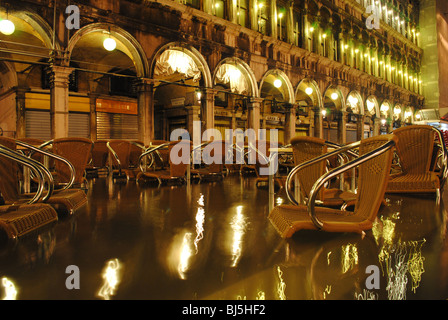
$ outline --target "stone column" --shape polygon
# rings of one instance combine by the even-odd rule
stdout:
[[[251,99],[248,103],[247,108],[248,106],[248,127],[249,129],[253,129],[255,133],[257,138],[261,138],[259,137],[260,121],[260,110],[262,99],[258,98],[251,98]]]
[[[357,115],[357,141],[358,141],[364,138],[364,122],[366,118],[364,115]]]
[[[99,95],[90,93],[89,95],[90,111],[90,139],[94,141],[97,140],[97,118],[96,105],[96,101]]]
[[[345,111],[341,111],[341,116],[339,120],[338,121],[338,143],[343,144],[347,143],[346,142],[346,132],[347,116],[347,112]]]
[[[314,137],[317,137],[323,139],[323,119],[321,111],[319,107],[315,107],[313,108],[314,116]]]
[[[202,99],[201,97],[203,108],[203,112],[201,115],[201,119],[203,122],[205,126],[205,130],[209,129],[213,129],[215,128],[214,123],[214,109],[215,111],[214,105],[215,91],[212,89],[205,89],[202,93]],[[205,138],[206,140],[210,137],[206,136]]]
[[[68,108],[69,94],[69,77],[73,70],[72,68],[57,66],[52,66],[50,69],[50,112],[51,134],[51,139],[67,137],[69,128],[68,118],[69,112]]]
[[[297,120],[296,113],[296,108],[292,105],[288,107],[285,113],[285,127],[284,142],[285,144],[289,144],[291,139],[296,135],[296,118]]]
[[[21,138],[25,138],[26,136],[26,130],[25,109],[25,95],[26,89],[22,88],[18,88],[16,92],[16,138],[20,139]]]
[[[187,112],[187,131],[188,131],[190,135],[190,139],[193,141],[201,140],[202,133],[203,132],[198,132],[194,131],[194,125],[195,121],[201,122],[200,121],[200,111],[201,107],[196,105],[197,106],[189,106],[185,107],[185,108]],[[200,134],[201,136],[199,137],[193,137],[193,134]]]
[[[373,122],[374,123],[373,128],[373,136],[378,136],[380,133],[381,119],[379,117],[375,117],[375,118]]]
[[[151,140],[154,140],[154,93],[153,86],[152,82],[148,81],[143,81],[138,87],[138,112],[139,120],[138,124],[139,126],[140,140],[144,142],[145,145],[148,145]]]

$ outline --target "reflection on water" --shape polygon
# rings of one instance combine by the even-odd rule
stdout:
[[[192,233],[188,232],[186,232],[183,238],[183,239],[180,250],[179,262],[178,269],[179,275],[181,279],[185,279],[186,277],[186,273],[189,267],[189,260],[193,253],[190,246],[191,245]]]
[[[278,282],[277,290],[278,294],[278,299],[281,300],[286,300],[286,293],[285,295],[286,284],[284,281],[283,277],[283,273],[280,267],[281,266],[277,266]]]
[[[17,291],[15,284],[9,279],[5,277],[4,276],[1,280],[2,285],[4,289],[4,295],[3,300],[16,300],[18,292]]]
[[[117,259],[112,259],[107,261],[104,269],[102,275],[103,280],[103,284],[97,294],[100,297],[105,300],[110,300],[112,296],[114,296],[120,282],[121,278],[121,269],[122,267],[120,261]]]
[[[247,225],[245,217],[242,212],[243,206],[239,205],[236,209],[236,212],[232,219],[230,225],[233,232],[233,236],[231,249],[232,259],[232,267],[238,266],[237,265],[242,253],[243,239],[245,234]]]
[[[298,232],[292,239],[282,240],[268,221],[268,190],[256,188],[254,178],[229,175],[223,182],[194,184],[189,187],[152,187],[136,185],[133,181],[116,185],[107,179],[89,180],[88,205],[69,219],[59,221],[55,227],[29,236],[12,247],[0,248],[0,261],[1,297],[5,299],[255,299],[263,300],[328,299],[386,300],[391,299],[448,299],[448,241],[446,235],[446,212],[444,208],[448,194],[444,193],[444,200],[439,207],[433,198],[390,196],[381,208],[373,229],[363,236],[356,234],[333,234],[311,231]],[[81,275],[81,289],[71,291],[65,288],[67,265],[78,265]],[[378,266],[381,289],[366,288],[367,266]],[[275,204],[289,203],[283,189],[275,195]]]
[[[358,251],[356,245],[350,243],[342,247],[342,273],[344,274],[348,272],[350,270],[354,269],[357,264],[358,266]]]

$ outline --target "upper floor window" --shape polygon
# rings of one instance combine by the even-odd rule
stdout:
[[[287,31],[286,22],[286,14],[285,16],[286,11],[284,7],[278,6],[277,7],[277,35],[280,40],[286,40],[287,36],[286,29]]]
[[[237,23],[242,26],[247,27],[249,26],[249,15],[248,4],[248,0],[238,0],[237,5],[236,13],[237,19]]]
[[[267,34],[266,35],[270,33],[269,22],[269,8],[270,4],[268,0],[266,0],[266,1],[258,3],[258,15],[257,19],[258,25],[258,31],[263,34]]]
[[[220,18],[225,19],[226,19],[227,15],[227,4],[225,0],[215,0],[211,3],[213,3],[212,11],[214,15]]]

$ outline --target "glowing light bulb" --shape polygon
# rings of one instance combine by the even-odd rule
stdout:
[[[313,93],[313,89],[311,87],[307,87],[305,91],[305,92],[307,95],[311,95]]]
[[[112,51],[115,50],[116,46],[116,41],[114,39],[110,38],[106,38],[103,43],[104,48],[108,51]]]
[[[334,91],[331,95],[331,99],[333,100],[337,100],[338,98],[338,94],[335,92]]]
[[[13,22],[9,20],[5,19],[5,20],[0,21],[0,32],[1,32],[6,35],[11,35],[15,30],[15,26]]]
[[[282,85],[282,81],[280,79],[276,79],[274,82],[274,86],[277,88],[280,88]]]

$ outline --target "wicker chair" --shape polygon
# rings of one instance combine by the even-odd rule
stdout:
[[[436,132],[433,127],[426,125],[412,125],[394,130],[393,134],[398,137],[397,148],[397,152],[401,168],[401,172],[391,175],[387,188],[386,193],[410,193],[417,194],[434,193],[439,196],[441,187],[439,175],[433,170],[435,137]]]
[[[294,162],[297,168],[297,166],[327,153],[328,149],[326,141],[320,138],[301,136],[291,138],[291,144],[293,151]],[[296,174],[299,182],[302,199],[308,199],[312,188],[314,184],[326,171],[326,159],[298,170],[297,171],[293,169],[288,179],[289,181]],[[341,206],[348,203],[352,203],[356,198],[356,194],[348,191],[344,191],[338,188],[328,188],[324,187],[320,190],[317,200],[324,206],[340,207]]]
[[[98,176],[99,171],[103,169],[107,170],[107,173],[109,173],[108,164],[109,154],[109,150],[107,147],[107,140],[98,140],[93,142],[93,145],[91,154],[91,158],[86,168],[86,172],[87,172],[89,176]]]
[[[2,233],[4,238],[10,240],[16,240],[35,231],[40,230],[45,227],[52,225],[58,221],[58,215],[55,209],[51,205],[43,203],[15,206],[0,206],[0,231],[0,240],[2,240]]]
[[[268,175],[260,175],[260,168],[268,168],[271,154],[269,148],[280,148],[282,145],[279,143],[272,143],[269,141],[262,140],[258,140],[253,143],[248,143],[248,149],[246,163],[242,167],[242,171],[243,175],[247,175],[251,171],[255,173],[256,179],[256,185],[258,188],[268,186]],[[286,180],[286,176],[275,175],[274,179],[274,183],[275,187],[279,188],[283,187]]]
[[[172,141],[154,148],[151,148],[140,155],[140,160],[141,159],[151,153],[164,149],[168,149],[169,157],[169,169],[150,171],[144,170],[140,167],[141,171],[137,175],[137,181],[142,182],[157,181],[159,186],[169,183],[184,183],[186,180],[186,175],[188,168],[190,165],[190,159],[192,148],[192,141],[182,140],[178,141]],[[173,154],[174,150],[179,151],[178,155],[183,159],[179,162],[173,162]],[[182,154],[185,149],[189,149],[188,155]]]
[[[57,212],[63,214],[67,213],[72,214],[77,210],[84,206],[87,202],[87,197],[85,192],[81,189],[71,188],[75,180],[75,174],[73,165],[69,161],[62,157],[44,150],[29,145],[21,141],[17,141],[13,139],[4,137],[0,137],[0,145],[17,154],[16,150],[18,144],[23,148],[27,148],[53,158],[57,162],[63,161],[70,169],[71,174],[70,181],[58,190],[54,190],[54,180],[50,172],[41,163],[38,170],[45,171],[45,175],[39,179],[41,180],[46,176],[49,190],[46,196],[42,196],[42,201],[51,205],[55,208]],[[21,178],[21,171],[18,162],[1,156],[0,161],[0,191],[6,205],[10,205],[28,203],[35,198],[36,193],[25,194],[21,192],[19,181]]]
[[[169,167],[169,152],[168,148],[160,148],[155,151],[148,154],[148,157],[150,157],[152,161],[151,162],[149,166],[148,166],[150,170],[161,170],[165,169]],[[162,140],[154,140],[150,141],[149,145],[146,151],[161,145],[165,145],[170,141]]]
[[[389,176],[395,143],[397,139],[394,135],[383,135],[366,139],[329,153],[327,157],[354,147],[359,146],[359,157],[325,174],[317,180],[311,191],[307,206],[303,205],[284,205],[276,206],[269,214],[268,218],[282,238],[289,238],[297,231],[302,229],[319,230],[330,232],[350,232],[361,233],[372,228],[373,224],[383,200]],[[315,201],[320,189],[326,182],[344,172],[351,169],[359,165],[358,190],[354,212],[345,211],[322,207],[315,207]]]
[[[36,203],[42,198],[43,186],[43,175],[40,174],[41,179],[40,183],[42,188],[39,188],[35,197],[27,199],[27,203],[23,204],[16,203],[0,206],[0,241],[16,240],[30,233],[58,221],[58,215],[52,206],[44,203]],[[37,173],[41,173],[35,164],[37,162],[27,158],[21,154],[3,146],[0,146],[0,191],[5,190],[4,185],[11,184],[12,186],[7,188],[6,195],[12,189],[18,185],[18,181],[13,181],[11,178],[18,174],[18,163],[30,167]],[[15,171],[16,174],[10,175],[9,172]]]
[[[226,160],[228,145],[225,140],[214,140],[198,147],[200,149],[204,164],[204,167],[199,168],[190,170],[192,177],[197,176],[199,179],[199,181],[206,180],[222,180],[224,176],[224,167]],[[204,157],[208,155],[212,158],[210,159]]]
[[[125,140],[111,140],[106,143],[112,156],[112,175],[113,179],[118,181],[122,179],[131,180],[135,180],[136,176],[139,171],[138,167],[133,167],[131,163],[131,152],[135,146],[131,141]]]
[[[53,153],[62,157],[70,162],[75,169],[75,177],[72,186],[81,187],[85,182],[85,172],[89,161],[90,161],[92,153],[93,143],[90,139],[73,137],[69,137],[67,138],[60,138],[49,141],[42,145],[41,146],[51,145]],[[71,176],[71,169],[64,163],[60,161],[55,161],[55,170],[56,174],[53,175],[57,177],[57,184],[69,183]]]

